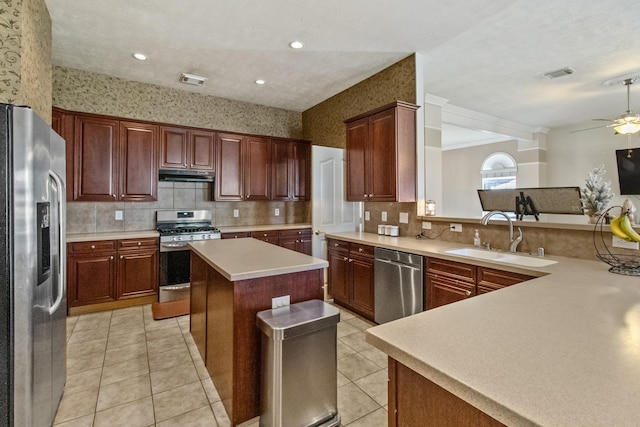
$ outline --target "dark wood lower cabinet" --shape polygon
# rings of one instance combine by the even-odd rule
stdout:
[[[475,296],[535,278],[533,276],[500,270],[492,268],[476,266],[469,264],[433,258],[428,258],[427,263],[426,279],[425,308],[430,309],[469,298]]]
[[[328,244],[329,277],[328,278],[329,292],[336,302],[356,312],[370,320],[374,320],[374,266],[373,247],[331,239],[329,239]]]
[[[288,249],[310,255],[312,255],[312,230],[309,228],[304,228],[302,229],[297,229],[279,230],[279,245]]]
[[[388,422],[389,427],[503,427],[503,424],[475,407],[390,357],[389,357]]]
[[[158,289],[158,238],[153,238],[78,242],[68,243],[67,275],[68,311],[70,315],[106,310],[134,305],[150,303],[157,301]]]

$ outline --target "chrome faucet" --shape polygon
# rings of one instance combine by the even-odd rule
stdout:
[[[514,239],[514,234],[513,223],[510,217],[505,213],[501,211],[491,211],[483,216],[481,220],[481,225],[487,225],[490,218],[495,215],[503,215],[508,222],[509,228],[509,252],[517,252],[517,247],[522,240],[523,236],[522,230],[518,227],[519,236]]]

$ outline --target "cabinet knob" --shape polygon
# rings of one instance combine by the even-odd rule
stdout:
[[[110,260],[113,260],[115,258],[112,256],[110,256]]]
[[[138,241],[137,246],[141,246],[141,242],[139,242]]]
[[[349,262],[353,262],[353,259],[349,259]]]
[[[116,198],[116,194],[112,194],[112,198]]]
[[[91,249],[95,249],[95,245],[91,245]]]
[[[348,259],[349,258],[345,257],[344,256],[343,261],[348,261]]]
[[[264,237],[268,236],[267,235],[267,233],[264,233]]]
[[[125,257],[122,255],[121,254],[120,259],[123,259]]]
[[[299,235],[303,233],[300,231],[297,232],[298,236]]]
[[[294,241],[297,243],[299,243],[299,240]]]
[[[369,197],[373,197],[373,194],[369,194]]]
[[[468,291],[465,291],[466,296],[471,296],[471,291],[467,290]]]
[[[364,194],[364,198],[367,198],[369,196],[366,194]]]
[[[363,248],[359,248],[358,250],[361,254],[363,252]]]
[[[126,196],[123,194],[121,194],[121,198],[124,198]]]
[[[335,247],[339,247],[339,244],[337,243],[334,244]]]

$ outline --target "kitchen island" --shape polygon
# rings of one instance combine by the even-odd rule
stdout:
[[[203,241],[191,243],[191,333],[219,394],[233,426],[258,416],[260,411],[260,333],[256,325],[256,314],[260,311],[272,308],[272,298],[289,295],[291,304],[312,299],[323,299],[323,269],[329,265],[326,261],[251,238]]]
[[[549,256],[556,264],[538,268],[505,265],[491,261],[451,255],[450,250],[461,245],[452,243],[380,236],[368,233],[339,233],[329,237],[416,253],[426,256],[499,268],[539,277],[528,281],[371,328],[366,333],[366,341],[389,355],[389,426],[607,426],[636,426],[640,417],[640,312],[640,278],[608,273],[609,266],[601,262]]]

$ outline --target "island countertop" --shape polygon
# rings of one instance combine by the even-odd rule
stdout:
[[[238,239],[223,239],[193,242],[189,243],[190,248],[195,252],[208,264],[230,281],[237,281],[271,276],[325,268],[329,265],[327,261],[284,248],[252,238],[240,238]]]
[[[559,257],[546,257],[558,261],[554,265],[534,269],[517,267],[518,271],[540,276],[535,279],[371,328],[365,333],[367,341],[401,363],[506,425],[513,426],[637,426],[640,413],[640,278],[608,273],[609,266],[601,262]],[[445,253],[456,244],[403,238],[392,238],[365,233],[338,233],[328,237],[370,244],[468,263],[506,269],[487,260],[471,260]]]

